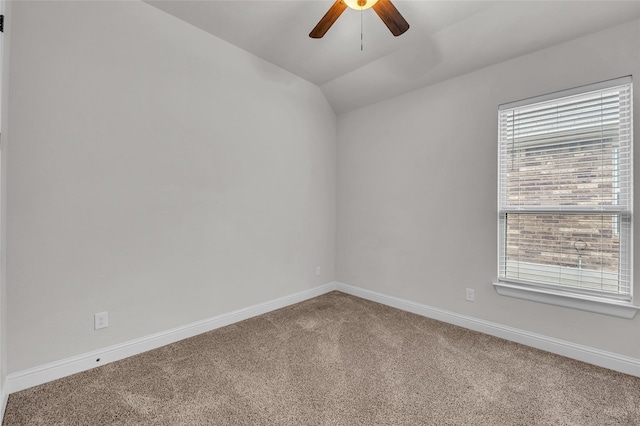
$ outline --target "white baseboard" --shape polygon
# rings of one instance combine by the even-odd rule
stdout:
[[[206,332],[238,322],[318,296],[335,290],[336,285],[334,281],[326,284],[276,299],[182,326],[126,342],[79,355],[8,375],[7,382],[2,390],[5,405],[9,393],[17,392],[38,385],[87,370],[135,355]]]
[[[2,401],[2,410],[0,414],[0,424],[5,410],[9,394],[135,355],[209,331],[266,313],[336,290],[392,307],[480,332],[617,371],[640,377],[640,359],[624,356],[494,323],[390,296],[342,283],[332,282],[290,295],[151,335],[119,344],[8,375],[0,394]]]
[[[640,377],[640,359],[621,355],[573,343],[479,319],[390,296],[342,283],[336,282],[336,290],[402,310],[501,338],[553,353],[631,375]]]

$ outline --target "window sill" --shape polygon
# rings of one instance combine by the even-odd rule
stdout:
[[[531,288],[525,287],[515,284],[503,282],[494,282],[493,285],[499,295],[506,296],[553,305],[565,307],[628,319],[632,319],[640,308],[628,302],[620,302],[592,296],[574,295],[546,289]]]

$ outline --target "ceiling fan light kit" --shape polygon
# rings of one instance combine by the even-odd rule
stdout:
[[[364,10],[370,8],[376,3],[379,1],[377,0],[344,0],[344,1],[349,8],[357,10]]]
[[[394,36],[398,36],[409,30],[409,25],[390,0],[336,0],[336,1],[314,28],[309,35],[312,38],[322,38],[347,7],[357,10],[363,10],[372,8],[392,33]]]

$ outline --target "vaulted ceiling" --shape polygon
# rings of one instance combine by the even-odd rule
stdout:
[[[195,0],[147,0],[149,4],[260,57],[319,86],[335,110],[339,114],[502,61],[628,21],[640,18],[640,1],[460,1],[394,0],[395,5],[412,27],[407,33],[394,38],[372,9],[361,11],[347,9],[322,39],[311,39],[307,35],[335,0],[259,0],[253,1]]]

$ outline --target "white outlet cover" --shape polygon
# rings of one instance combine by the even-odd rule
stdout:
[[[106,312],[95,313],[94,316],[94,329],[96,330],[108,327],[108,312],[104,311]]]
[[[473,289],[467,288],[466,291],[466,300],[471,302],[475,301],[475,290]]]

